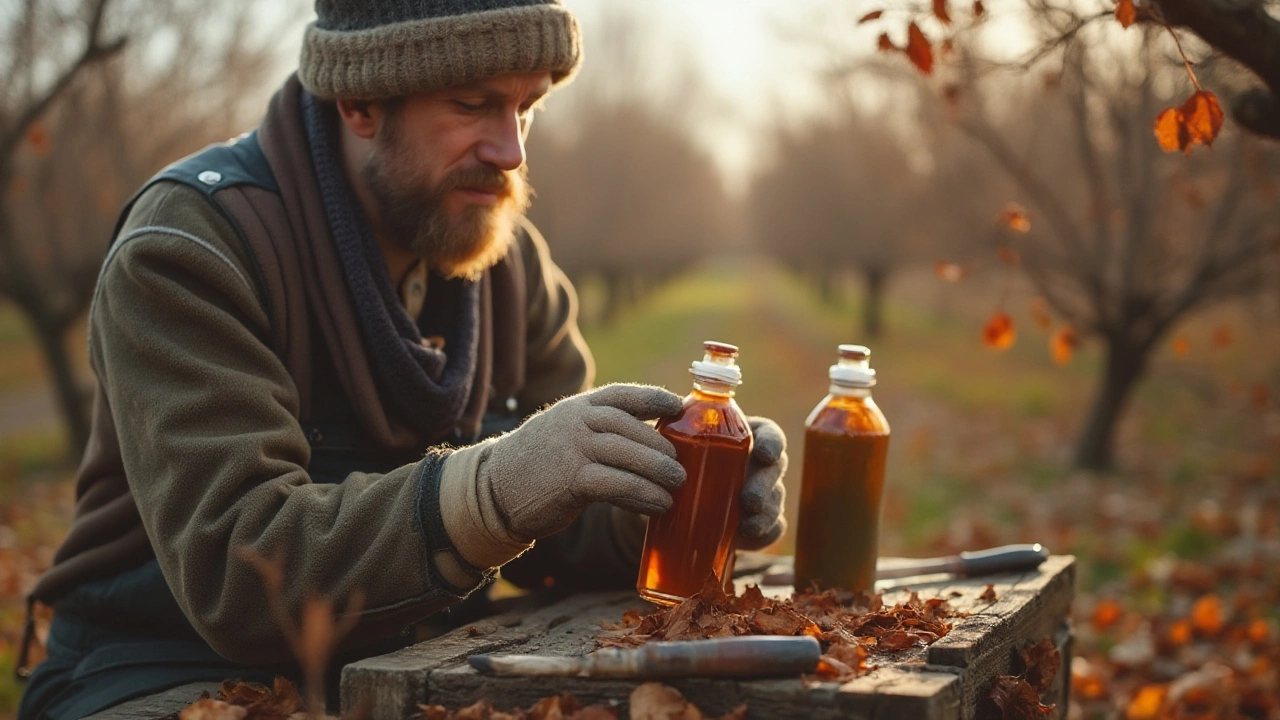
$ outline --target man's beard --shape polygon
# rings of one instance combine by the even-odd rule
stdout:
[[[362,175],[377,204],[381,226],[388,239],[424,259],[430,267],[451,278],[478,279],[482,273],[505,257],[513,240],[516,220],[528,209],[530,198],[526,167],[510,172],[485,164],[453,171],[434,184],[417,169],[412,150],[402,143],[394,119],[376,140],[374,150],[362,169]],[[450,213],[445,204],[448,194],[459,187],[494,193],[498,200],[492,205],[466,203],[460,212]]]

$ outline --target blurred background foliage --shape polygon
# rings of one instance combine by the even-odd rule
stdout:
[[[1219,663],[1274,690],[1280,660],[1280,466],[1280,302],[1276,147],[1229,124],[1211,151],[1162,154],[1150,134],[1155,114],[1187,94],[1187,73],[1165,37],[1147,29],[1091,28],[1058,45],[1062,8],[1013,2],[1027,34],[1046,52],[1033,64],[1000,61],[980,35],[959,37],[947,48],[947,65],[929,78],[855,34],[856,9],[831,1],[826,25],[779,22],[777,32],[817,59],[791,71],[811,83],[821,101],[802,108],[783,103],[752,127],[749,161],[725,162],[711,136],[735,117],[679,37],[660,33],[640,4],[612,4],[583,15],[588,61],[578,81],[552,98],[527,148],[536,198],[531,214],[580,292],[582,323],[598,364],[598,382],[642,380],[684,392],[703,339],[738,343],[746,380],[737,397],[746,412],[776,418],[792,438],[789,517],[794,519],[805,416],[826,392],[826,370],[842,341],[869,344],[880,379],[875,395],[893,427],[882,550],[887,554],[929,555],[1008,542],[1039,542],[1081,558],[1075,717],[1147,717],[1142,693]],[[302,0],[111,0],[99,18],[100,0],[15,0],[0,9],[0,448],[0,715],[13,708],[20,688],[9,681],[25,591],[49,562],[71,516],[73,470],[86,434],[85,313],[117,209],[150,174],[180,156],[253,127],[270,93],[291,69],[308,4]],[[1241,71],[1189,38],[1201,78],[1228,93],[1241,86]],[[1009,316],[1016,338],[1002,351],[982,330],[996,312]],[[1218,625],[1205,621],[1206,597],[1219,604]],[[790,551],[790,533],[774,549]]]

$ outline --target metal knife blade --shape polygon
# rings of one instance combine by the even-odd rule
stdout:
[[[1039,543],[1007,545],[983,550],[962,552],[956,555],[928,558],[900,560],[896,559],[890,564],[877,564],[876,580],[884,580],[939,573],[949,573],[967,577],[1026,571],[1034,569],[1050,556],[1050,551]],[[794,580],[793,570],[789,568],[779,568],[765,573],[761,584],[774,586],[792,584]]]

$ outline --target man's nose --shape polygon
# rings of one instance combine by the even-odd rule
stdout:
[[[479,145],[477,152],[478,160],[508,171],[516,170],[525,163],[524,133],[519,117],[513,113],[500,120],[495,120],[490,131]]]

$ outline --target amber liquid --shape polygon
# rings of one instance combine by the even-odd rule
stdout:
[[[806,423],[801,492],[795,554],[795,589],[801,592],[814,587],[818,589],[837,588],[856,592],[873,589],[879,542],[881,504],[890,428],[869,394],[865,396],[830,395],[813,412]]]
[[[740,499],[753,441],[745,417],[730,396],[713,394],[696,390],[685,399],[684,409],[675,419],[659,421],[656,429],[675,446],[678,460],[687,471],[686,483],[674,493],[671,510],[650,519],[641,558],[637,589],[641,597],[658,604],[673,605],[697,593],[712,572],[723,582],[727,582],[734,551],[734,540],[740,513]]]

